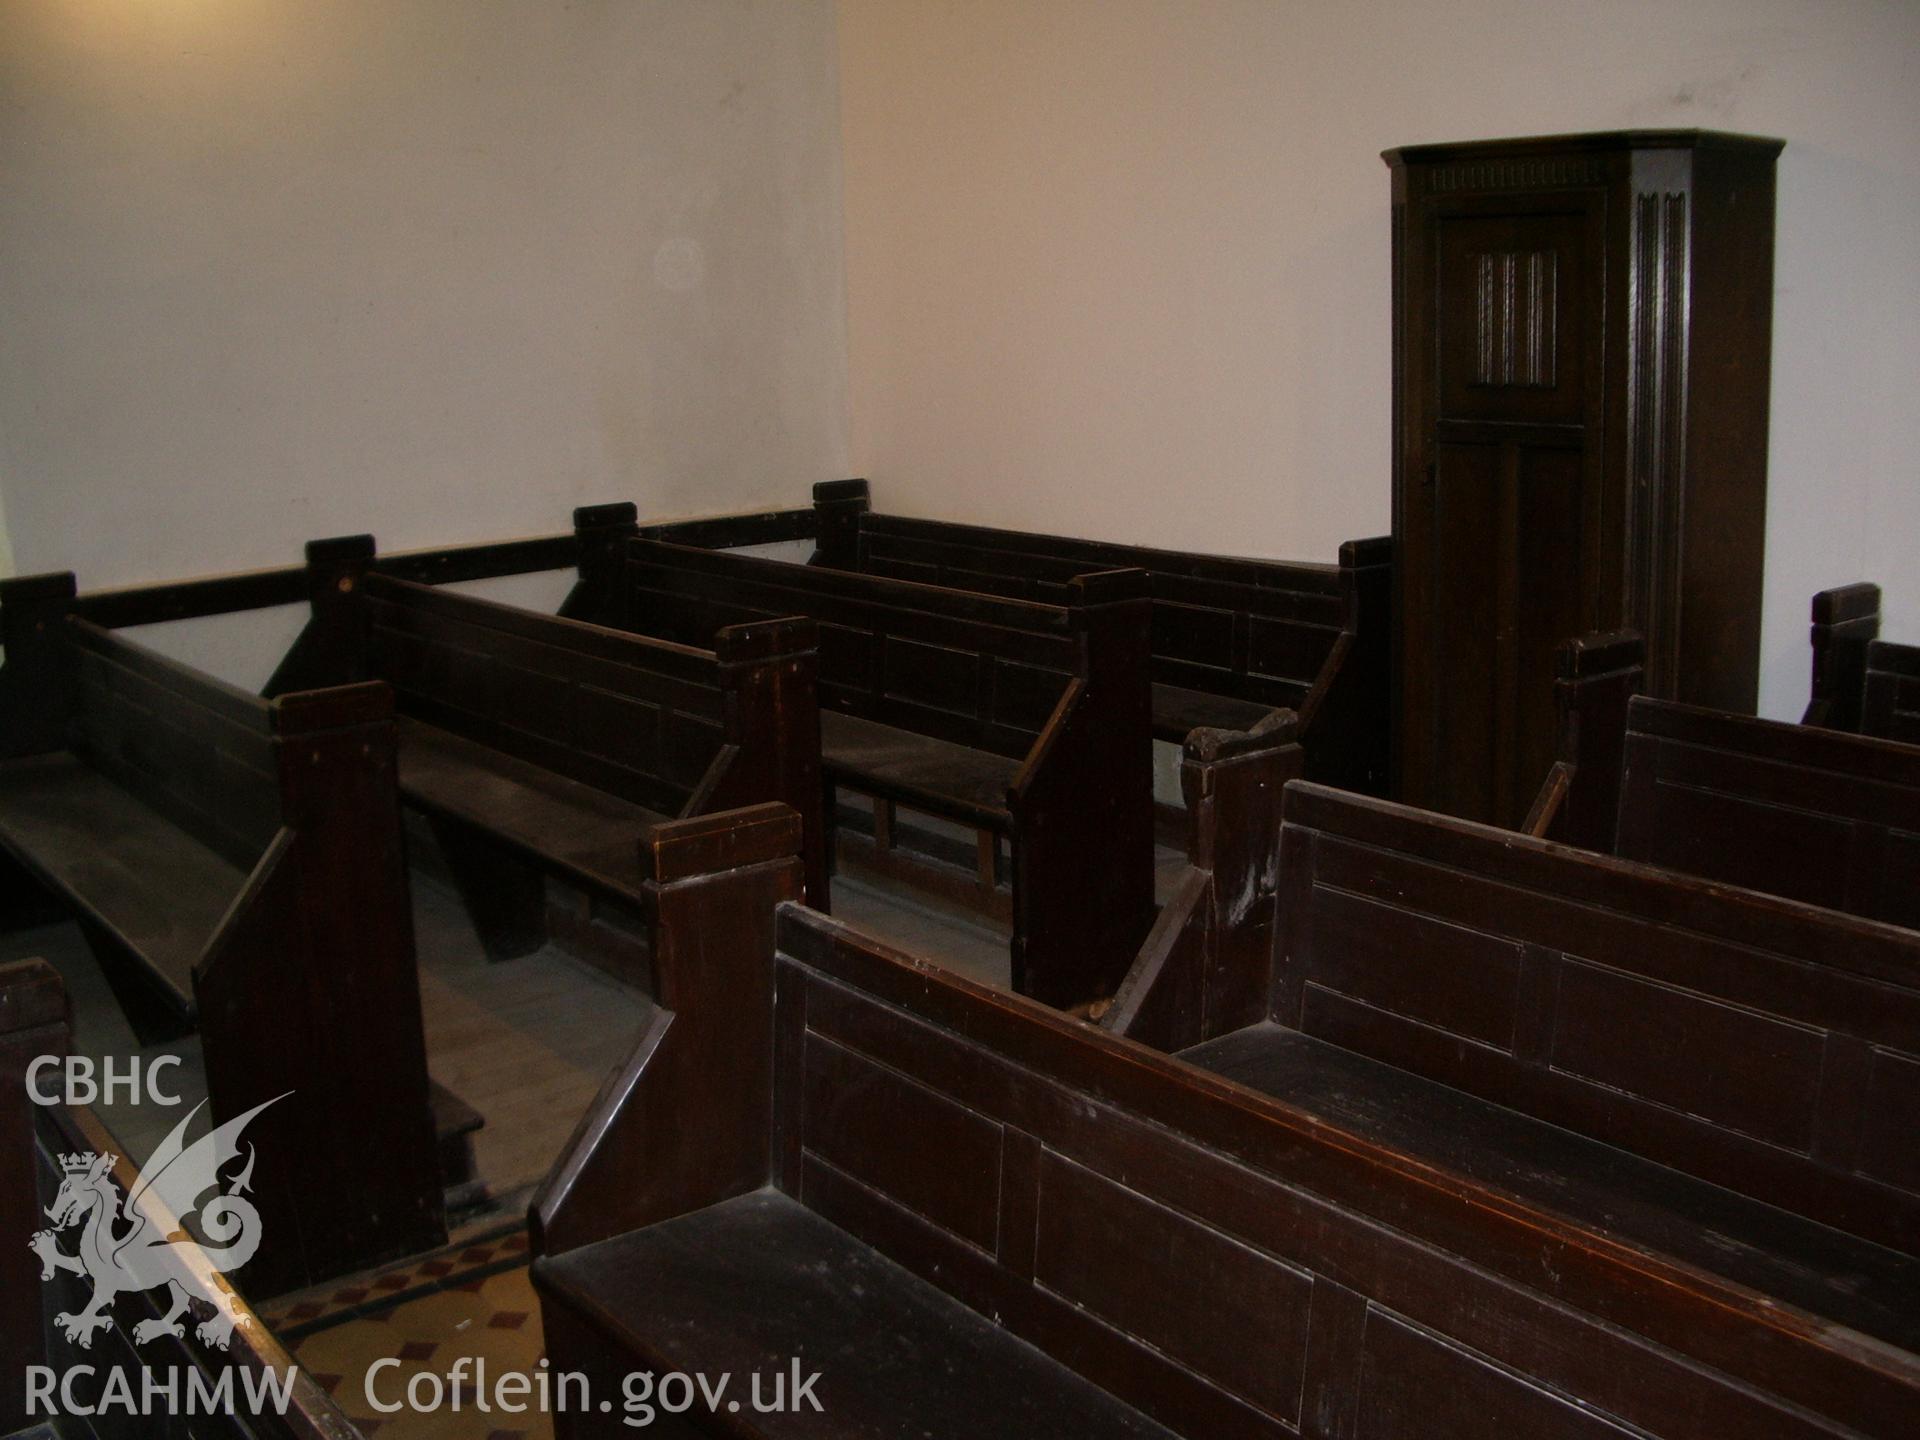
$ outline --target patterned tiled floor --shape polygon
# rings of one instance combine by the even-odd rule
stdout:
[[[463,1273],[432,1292],[308,1332],[288,1345],[296,1359],[350,1416],[364,1435],[382,1440],[545,1440],[553,1434],[550,1418],[531,1409],[519,1414],[478,1408],[502,1374],[536,1375],[545,1348],[537,1301],[523,1260],[514,1267],[489,1274]],[[372,1403],[403,1404],[415,1375],[436,1375],[440,1383],[417,1387],[422,1396],[436,1392],[443,1396],[437,1409],[382,1412]],[[372,1377],[373,1396],[368,1395],[368,1374],[375,1362],[390,1358],[400,1362]],[[449,1378],[462,1358],[469,1360],[458,1388]],[[475,1376],[485,1376],[486,1395],[475,1392]]]
[[[263,1322],[290,1348],[315,1331],[350,1318],[370,1315],[443,1288],[475,1282],[496,1271],[525,1265],[528,1251],[526,1231],[516,1222],[466,1235],[444,1249],[315,1289],[266,1301],[257,1308]]]

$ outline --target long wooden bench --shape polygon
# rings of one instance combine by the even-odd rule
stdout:
[[[1309,778],[1368,793],[1384,793],[1388,782],[1391,542],[1384,538],[1344,543],[1336,565],[1265,561],[1102,542],[873,513],[866,480],[815,484],[813,511],[784,511],[642,527],[644,535],[681,544],[721,548],[811,537],[814,565],[1062,605],[1075,575],[1134,568],[1148,573],[1152,600],[1153,721],[1156,738],[1178,744],[1196,727],[1244,732],[1275,708],[1297,712]]]
[[[1920,1404],[1920,1171],[1906,1118],[1920,1095],[1920,938],[1297,782],[1288,787],[1275,947],[1263,1014],[1173,1057],[952,975],[794,905],[728,953],[725,999],[696,990],[609,1090],[534,1203],[535,1274],[554,1369],[583,1372],[612,1407],[560,1416],[563,1438],[621,1434],[620,1377],[633,1372],[817,1372],[818,1414],[694,1408],[676,1419],[689,1433],[741,1436],[1313,1435],[1323,1437],[1545,1437],[1906,1436]],[[700,1112],[709,1147],[690,1153],[666,1118],[699,1074],[755,1076]],[[759,996],[770,1024],[742,1024],[741,994]]]
[[[260,700],[76,616],[72,575],[0,582],[0,708],[7,748],[0,764],[0,859],[62,901],[80,924],[135,1026],[149,1039],[199,1029],[212,1112],[225,1119],[292,1092],[254,1124],[262,1160],[254,1186],[271,1244],[248,1271],[249,1291],[266,1295],[441,1243],[445,1228],[394,777],[393,695],[385,685],[357,684]]]
[[[503,959],[535,950],[548,939],[547,875],[592,898],[630,907],[640,882],[639,838],[664,822],[772,801],[786,802],[804,817],[809,898],[823,910],[829,903],[812,622],[788,618],[722,628],[694,648],[537,613],[386,573],[368,536],[310,546],[317,601],[302,645],[337,657],[340,674],[384,680],[394,688],[399,710],[399,786],[403,801],[429,818],[489,954]]]
[[[1562,650],[1560,690],[1563,762],[1572,773],[1564,811],[1541,831],[1571,844],[1888,923],[1920,927],[1920,749],[1873,737],[1736,715],[1639,696],[1640,637],[1624,632],[1576,641]]]
[[[84,1310],[94,1291],[92,1275],[59,1273],[46,1280],[30,1239],[48,1228],[48,1211],[65,1176],[59,1158],[76,1153],[117,1154],[119,1147],[91,1110],[29,1103],[27,1072],[43,1056],[68,1054],[71,1037],[69,1003],[58,974],[41,960],[0,966],[0,1432],[51,1437],[50,1420],[65,1434],[175,1434],[190,1428],[179,1414],[130,1415],[104,1400],[119,1386],[138,1401],[148,1380],[172,1386],[184,1408],[188,1384],[229,1385],[234,1398],[230,1413],[202,1413],[191,1421],[191,1433],[213,1440],[344,1440],[358,1433],[318,1382],[294,1363],[234,1288],[251,1282],[252,1260],[231,1277],[220,1273],[197,1245],[177,1245],[179,1287],[192,1310],[178,1319],[179,1333],[160,1328],[176,1297],[168,1287],[120,1292],[104,1310],[109,1323],[81,1348],[66,1340],[54,1317]],[[74,1399],[105,1417],[98,1432],[74,1414],[49,1415],[28,1367],[39,1367],[70,1383]],[[108,1173],[123,1196],[135,1192],[138,1166],[119,1155]],[[267,1374],[285,1386],[286,1403],[255,1402]],[[139,1207],[170,1233],[156,1193],[149,1191]],[[289,1237],[263,1229],[263,1246],[285,1243]],[[53,1407],[65,1411],[56,1383]],[[72,1253],[72,1239],[62,1237],[61,1250]],[[265,1151],[256,1174],[270,1164]]]
[[[623,626],[682,643],[701,643],[722,627],[785,614],[806,614],[819,622],[822,761],[829,783],[969,826],[1008,842],[1012,895],[1012,982],[1017,990],[1065,1007],[1110,995],[1153,919],[1153,824],[1145,576],[1128,572],[1080,576],[1070,583],[1070,604],[1057,606],[814,568],[643,539],[629,544]]]

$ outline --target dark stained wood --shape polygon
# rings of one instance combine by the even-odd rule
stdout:
[[[1920,927],[1920,749],[1897,743],[1638,698],[1628,714],[1616,850],[1624,856],[1892,923]]]
[[[818,540],[817,508],[794,508],[646,524],[641,530],[645,537],[675,544],[719,549],[736,548],[805,540]],[[861,482],[825,482],[829,484],[865,484]]]
[[[74,610],[78,584],[71,572],[0,580],[0,649],[5,661],[0,667],[0,758],[14,758],[62,749],[66,743],[65,725],[74,708],[74,663],[65,620]]]
[[[70,907],[143,1034],[200,1030],[212,1113],[221,1120],[286,1094],[249,1132],[272,1159],[257,1171],[254,1190],[266,1237],[245,1278],[252,1294],[274,1294],[440,1243],[445,1237],[394,776],[391,692],[382,684],[351,685],[260,700],[71,614],[53,631],[71,681],[59,727],[73,747],[0,764],[0,846]]]
[[[1814,727],[1855,732],[1908,744],[1920,744],[1920,648],[1880,640],[1880,591],[1878,585],[1859,583],[1817,593],[1812,602],[1813,677],[1811,699],[1801,723]]]
[[[1912,745],[1920,745],[1920,648],[1877,640],[1867,647],[1866,673],[1861,715],[1862,733]]]
[[[282,696],[272,703],[275,771],[283,827],[249,881],[248,891],[195,970],[203,1054],[214,1115],[223,1120],[291,1090],[249,1129],[266,1157],[255,1183],[268,1238],[244,1278],[249,1295],[268,1296],[435,1246],[446,1234],[436,1128],[430,1102],[409,889],[400,824],[391,692],[382,684]]]
[[[1920,926],[1920,748],[1807,724],[1789,725],[1640,696],[1639,637],[1623,632],[1570,642],[1560,657],[1561,768],[1571,777],[1551,836],[1578,846],[1889,923]],[[1557,778],[1550,774],[1539,803],[1544,806]]]
[[[1565,637],[1631,626],[1647,638],[1647,687],[1653,695],[1745,711],[1756,699],[1764,518],[1775,162],[1781,142],[1697,131],[1658,131],[1427,145],[1385,152],[1393,173],[1395,334],[1394,531],[1397,544],[1396,793],[1411,803],[1509,826],[1520,824],[1541,777],[1555,762],[1549,680],[1555,649]]]
[[[1868,645],[1878,637],[1880,621],[1880,591],[1878,585],[1859,583],[1816,593],[1812,599],[1810,637],[1813,656],[1810,701],[1801,724],[1851,732],[1861,731],[1861,706],[1866,683]]]
[[[1075,575],[1134,568],[1148,573],[1152,602],[1153,721],[1156,738],[1179,743],[1193,728],[1248,730],[1275,708],[1293,708],[1299,715],[1310,776],[1371,793],[1386,787],[1391,547],[1385,539],[1344,544],[1337,567],[1224,557],[875,514],[866,480],[842,480],[814,485],[813,565],[1057,605],[1064,603]],[[642,533],[677,545],[726,548],[756,543],[770,526],[800,526],[802,511],[648,528]]]
[[[35,1162],[35,1107],[26,1091],[28,1069],[42,1055],[64,1056],[68,1049],[68,1005],[59,977],[43,960],[31,959],[0,967],[0,1426],[9,1434],[28,1424],[26,1379],[28,1366],[45,1365],[46,1345],[41,1323],[40,1264],[27,1242],[44,1226]]]
[[[20,1423],[26,1363],[44,1363],[63,1377],[80,1366],[73,1388],[80,1402],[97,1408],[91,1422],[69,1414],[57,1418],[60,1434],[84,1433],[104,1440],[186,1432],[184,1416],[129,1414],[120,1406],[99,1407],[110,1383],[139,1400],[149,1376],[184,1388],[193,1378],[210,1387],[230,1376],[235,1403],[228,1413],[194,1415],[190,1433],[213,1440],[355,1440],[359,1433],[312,1376],[300,1370],[237,1291],[232,1277],[216,1272],[207,1252],[185,1240],[176,1245],[193,1311],[182,1318],[181,1332],[134,1340],[137,1326],[158,1320],[173,1307],[172,1290],[124,1291],[114,1297],[106,1329],[93,1333],[86,1349],[69,1343],[55,1327],[54,1316],[84,1309],[91,1281],[63,1273],[44,1283],[27,1239],[46,1225],[46,1212],[61,1181],[60,1156],[74,1153],[117,1154],[119,1148],[91,1110],[29,1105],[22,1082],[25,1068],[38,1056],[68,1054],[70,1037],[63,991],[49,970],[36,964],[0,970],[0,1144],[7,1146],[0,1167],[0,1311],[0,1353],[7,1365],[0,1379],[0,1424]],[[247,1386],[264,1378],[264,1371],[286,1385],[287,1404],[252,1407]],[[235,1320],[231,1334],[221,1347],[203,1340],[196,1327],[217,1306]],[[124,1196],[136,1188],[136,1166],[122,1154],[108,1172]],[[37,1022],[20,1029],[10,1023],[30,1019]]]
[[[1505,1188],[1533,1205],[1561,1211],[1579,1222],[1707,1271],[1723,1272],[1741,1284],[1920,1353],[1919,1258],[1900,1254],[1554,1126],[1280,1025],[1260,1023],[1184,1052],[1196,1064],[1320,1115],[1372,1141],[1427,1163],[1458,1168],[1482,1183]]]
[[[660,1007],[624,1068],[611,1074],[530,1205],[530,1226],[536,1247],[558,1254],[745,1192],[764,1177],[773,1037],[770,1025],[750,1018],[771,1013],[775,906],[802,894],[799,817],[774,805],[671,823],[650,833],[642,897],[655,926],[650,990]]]
[[[732,1371],[743,1394],[731,1397],[750,1410],[750,1376],[760,1375],[764,1399],[771,1400],[771,1376],[791,1376],[791,1357],[802,1356],[805,1373],[826,1367],[813,1391],[822,1413],[806,1408],[780,1423],[778,1434],[834,1440],[850,1435],[1168,1437],[1170,1432],[1016,1339],[986,1318],[778,1192],[756,1192],[653,1226],[610,1254],[597,1247],[565,1253],[543,1269],[543,1284],[589,1323],[632,1341],[635,1365],[658,1374],[707,1368]],[[649,1294],[658,1314],[674,1316],[673,1326],[632,1328],[600,1297]],[[568,1432],[574,1437],[632,1434],[620,1416],[576,1416]],[[871,1296],[887,1298],[884,1324],[877,1324]],[[822,1287],[818,1277],[829,1272],[843,1283]]]
[[[1022,760],[909,732],[845,713],[831,712],[822,717],[823,745],[834,772],[857,780],[862,791],[1003,834],[1012,829],[1008,792],[1022,769]]]
[[[1036,1406],[1056,1405],[1085,1381],[1183,1435],[1483,1436],[1490,1415],[1525,1436],[1906,1435],[1920,1394],[1917,1183],[1880,1119],[1920,1045],[1920,940],[1912,935],[1334,791],[1291,784],[1280,843],[1281,939],[1269,1015],[1194,1053],[1235,1080],[953,976],[792,905],[781,909],[775,954],[757,934],[742,952],[766,968],[773,1026],[766,1106],[730,1100],[714,1126],[765,1158],[720,1184],[683,1154],[666,1168],[675,1132],[645,1124],[702,1058],[644,1042],[610,1112],[583,1130],[572,1160],[632,1177],[539,1233],[535,1269],[555,1368],[586,1367],[600,1386],[639,1363],[698,1368],[805,1342],[832,1393],[835,1354],[850,1353],[853,1433],[896,1433],[862,1407],[867,1394],[932,1435],[1032,1434],[985,1406],[939,1415],[917,1406],[947,1375],[835,1325],[857,1303],[867,1333],[921,1336],[987,1395],[1017,1388]],[[933,1322],[961,1336],[965,1317],[926,1310],[928,1284],[1073,1372],[1041,1373],[971,1342],[937,1349]],[[727,1414],[698,1434],[811,1435],[810,1421]],[[820,1327],[803,1337],[779,1318],[810,1316]],[[722,1337],[720,1314],[760,1315]]]
[[[353,635],[361,646],[342,666],[392,683],[405,719],[401,757],[401,794],[441,826],[448,860],[492,955],[502,959],[538,948],[546,934],[539,874],[553,874],[599,894],[631,899],[639,882],[635,857],[643,832],[663,821],[776,800],[804,816],[810,899],[823,909],[830,903],[824,827],[814,629],[810,622],[779,617],[726,628],[694,648],[524,610],[363,569],[353,589],[359,619],[334,619],[316,608],[312,629]],[[628,522],[620,510],[581,531],[616,547]]]
[[[1281,790],[1305,768],[1292,712],[1278,711],[1249,732],[1198,730],[1188,736],[1180,772],[1186,804],[1188,863],[1110,1007],[1100,1016],[1101,1027],[1169,1052],[1260,1019],[1265,1013],[1277,918]]]
[[[577,554],[577,581],[558,612],[561,616],[624,629],[622,573],[626,543],[638,532],[637,508],[630,502],[576,508],[573,515]]]
[[[184,1033],[196,1022],[192,975],[249,873],[182,832],[180,828],[70,752],[0,763],[0,843],[57,893],[72,896],[87,920],[116,943],[125,965],[136,966],[144,1004],[161,1009],[174,1024],[158,1033]],[[118,982],[123,979],[109,963],[102,968]],[[127,1006],[130,1015],[140,1015],[140,999]]]
[[[1276,1022],[1909,1254],[1920,1253],[1920,1195],[1831,1152],[1826,1137],[1879,1126],[1862,1089],[1822,1090],[1832,1055],[1871,1046],[1886,1080],[1905,1073],[1903,1056],[1920,1051],[1920,938],[1907,931],[1455,822],[1421,821],[1399,807],[1338,803],[1330,793],[1296,785],[1288,790],[1281,928],[1271,1015]]]
[[[1629,700],[1642,688],[1644,676],[1644,642],[1632,631],[1574,638],[1563,645],[1555,658],[1555,705],[1559,723],[1556,759],[1526,832],[1609,854],[1614,851]]]
[[[150,585],[90,591],[78,601],[77,613],[108,630],[229,614],[236,612],[303,603],[307,597],[307,570],[301,566],[285,566]]]
[[[1015,988],[1067,1007],[1111,995],[1152,920],[1151,716],[1147,676],[1149,619],[1145,576],[1127,571],[1072,576],[1063,607],[677,545],[643,538],[630,545],[628,615],[642,632],[684,644],[699,644],[719,627],[798,612],[818,621],[824,774],[831,783],[1005,835],[1010,843]]]

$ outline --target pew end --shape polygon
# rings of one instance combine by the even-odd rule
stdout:
[[[1867,681],[1867,648],[1880,634],[1881,589],[1873,583],[1859,582],[1816,593],[1812,598],[1810,634],[1812,661],[1810,700],[1800,723],[1811,727],[1859,732],[1862,720],[1862,703]]]
[[[1556,755],[1522,825],[1522,833],[1608,854],[1614,849],[1628,702],[1644,685],[1646,644],[1638,632],[1623,630],[1575,637],[1562,643],[1555,655]]]
[[[1196,730],[1186,738],[1181,769],[1187,831],[1187,864],[1109,1005],[1097,1017],[1101,1028],[1169,1052],[1255,1021],[1263,1011],[1275,934],[1282,792],[1287,781],[1301,777],[1305,767],[1296,714],[1281,709],[1248,731]]]
[[[785,805],[769,804],[662,824],[640,843],[647,878],[641,895],[655,927],[652,990],[660,1008],[623,1066],[611,1072],[529,1205],[530,1238],[535,1255],[561,1254],[683,1211],[743,1194],[765,1183],[771,1133],[767,1094],[772,1036],[759,1019],[772,1009],[776,909],[804,893],[801,819]]]

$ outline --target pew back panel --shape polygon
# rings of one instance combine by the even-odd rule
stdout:
[[[797,613],[812,616],[820,627],[820,702],[827,708],[1010,757],[1023,757],[1046,726],[1069,681],[1082,667],[1080,647],[1068,609],[851,575],[642,539],[629,546],[629,616],[636,629],[684,644],[707,643],[722,626]]]
[[[1876,640],[1867,647],[1865,679],[1861,713],[1862,733],[1910,745],[1920,745],[1920,648]]]
[[[782,616],[722,629],[697,648],[523,610],[373,572],[360,583],[366,608],[368,669],[395,686],[407,714],[447,734],[415,734],[409,760],[410,794],[472,824],[513,815],[512,830],[532,853],[572,857],[571,877],[592,885],[614,879],[631,889],[638,826],[771,800],[790,804],[803,818],[809,894],[823,909],[828,903],[813,625]],[[486,763],[473,746],[494,750],[518,763]],[[485,785],[463,786],[458,777],[485,771]],[[450,782],[425,793],[437,774]]]
[[[856,568],[863,572],[1056,604],[1063,603],[1068,582],[1077,575],[1101,570],[1142,569],[1151,576],[1155,681],[1202,692],[1230,694],[1274,708],[1296,708],[1307,698],[1348,618],[1340,567],[1241,560],[867,513],[861,520]]]
[[[1873,738],[1789,725],[1635,696],[1628,710],[1616,850],[1621,856],[1890,923],[1920,927],[1920,750]]]
[[[1279,1024],[1911,1255],[1920,1255],[1920,1178],[1902,1111],[1920,1097],[1920,938],[1902,930],[1513,836],[1296,784],[1288,788],[1272,1018]]]
[[[726,738],[712,652],[670,645],[593,627],[570,624],[468,596],[375,574],[365,580],[371,673],[393,685],[405,713],[664,815],[678,815],[699,788]]]
[[[1181,1434],[1480,1435],[1491,1412],[1530,1436],[1666,1435],[1899,1433],[1920,1380],[1914,1357],[1855,1345],[1751,1292],[1578,1228],[1279,1102],[929,969],[812,914],[784,910],[775,972],[772,1177],[779,1192]]]

